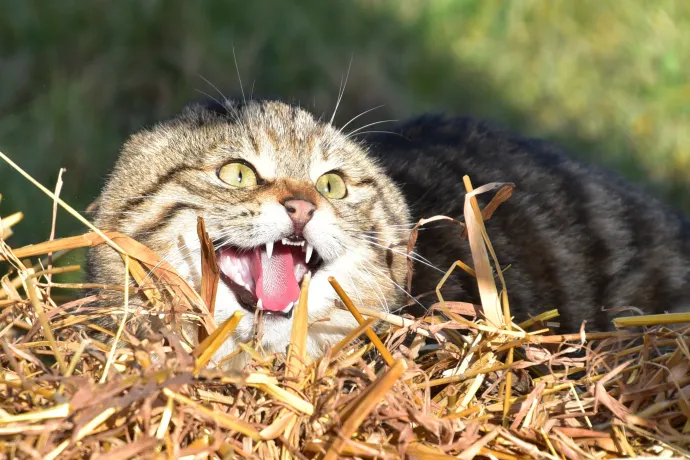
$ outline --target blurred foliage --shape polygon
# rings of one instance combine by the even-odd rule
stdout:
[[[188,101],[210,96],[241,94],[233,53],[246,91],[298,102],[319,114],[332,112],[341,82],[352,58],[351,70],[337,120],[341,123],[363,111],[382,104],[386,105],[358,119],[358,126],[390,118],[400,119],[424,110],[445,111],[488,117],[517,130],[553,139],[575,154],[606,165],[643,184],[685,210],[690,210],[690,194],[684,191],[690,180],[690,83],[687,77],[690,49],[690,3],[684,0],[626,1],[456,0],[224,1],[100,0],[84,1],[0,0],[0,148],[45,185],[53,187],[59,167],[67,167],[63,197],[81,211],[95,198],[128,133],[174,114]],[[51,202],[6,165],[0,163],[0,191],[5,195],[0,214],[23,210],[27,219],[15,229],[14,246],[47,239],[50,230]],[[60,214],[57,234],[64,236],[80,228],[71,216]]]

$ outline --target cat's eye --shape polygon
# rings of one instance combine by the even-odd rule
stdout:
[[[239,162],[232,162],[221,167],[218,171],[218,177],[224,182],[234,187],[241,188],[256,186],[258,182],[257,176],[254,170],[246,164]]]
[[[318,178],[316,182],[316,188],[321,194],[327,198],[336,199],[341,199],[345,197],[347,193],[347,189],[344,180],[339,174],[333,173],[327,173]]]

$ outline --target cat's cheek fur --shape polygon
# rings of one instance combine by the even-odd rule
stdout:
[[[352,249],[348,243],[347,235],[340,228],[334,215],[330,210],[321,208],[316,211],[312,219],[304,228],[304,238],[313,246],[316,251],[325,261],[329,262],[337,259],[345,253],[345,249],[349,250]]]
[[[165,258],[175,269],[181,277],[198,289],[200,287],[201,275],[200,242],[196,231],[188,231],[179,235],[176,239],[177,243],[177,247],[172,251]]]

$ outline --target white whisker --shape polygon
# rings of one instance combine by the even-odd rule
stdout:
[[[196,74],[216,91],[225,102],[228,99],[214,84],[200,74]],[[216,99],[207,94],[202,92],[203,91],[196,90],[198,91],[214,100],[216,102],[223,106],[224,104]]]
[[[399,121],[395,119],[389,119],[387,120],[383,120],[370,123],[354,130],[349,133],[348,133],[346,137],[349,137],[353,135],[370,126],[373,126],[379,124]]]
[[[341,88],[339,89],[339,93],[337,101],[331,118],[329,124],[333,124],[334,119],[339,106],[345,91],[353,59],[353,55],[352,55],[348,66],[348,70],[343,83],[342,78],[341,79]]]
[[[368,131],[361,131],[354,133],[354,132],[349,134],[348,137],[351,135],[360,135],[374,133],[388,134],[395,135],[405,138],[402,134],[390,131],[374,130],[370,130]]]
[[[432,264],[432,262],[427,259],[414,251],[410,251],[409,254],[417,257],[421,260],[430,264]],[[394,242],[384,239],[374,237],[369,235],[366,235],[363,237],[368,238],[372,238],[378,241],[380,241],[391,244],[395,244]]]
[[[223,103],[214,97],[205,92],[198,89],[195,89],[195,91],[199,92],[199,93],[204,95],[217,103],[222,106],[224,105]],[[200,74],[199,76],[203,79],[203,78]],[[208,80],[205,81],[210,84],[208,81]]]
[[[372,289],[372,291],[377,298],[381,306],[385,311],[389,311],[389,307],[386,299],[382,289],[378,282],[376,282],[375,276],[365,267],[362,264],[355,260],[355,262],[359,268],[357,271],[361,277]],[[360,269],[366,272],[369,276],[364,276],[360,271]],[[374,281],[375,287],[371,285],[371,281]],[[376,291],[377,288],[381,294],[381,297]]]
[[[243,101],[246,105],[246,100],[241,79],[241,77],[236,56],[235,52],[234,43],[232,46],[233,57],[240,86],[243,99]]]
[[[346,123],[339,129],[339,133],[343,133],[342,132],[347,126],[360,117],[366,114],[382,107],[384,107],[384,105],[380,105],[362,112],[351,119]]]
[[[403,292],[416,303],[423,308],[426,309],[426,307],[422,304],[408,292],[389,277],[373,264],[370,262],[366,260],[363,261],[368,264],[385,278],[388,280]]]
[[[428,261],[423,259],[419,259],[409,254],[399,251],[397,251],[392,248],[385,246],[379,244],[362,238],[358,238],[354,237],[359,240],[387,250],[391,250],[391,251],[410,259],[420,263],[429,267],[441,273],[445,273],[445,271],[440,269],[432,264]]]

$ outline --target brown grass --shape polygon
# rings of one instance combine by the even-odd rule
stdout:
[[[305,351],[309,282],[306,278],[299,304],[295,307],[292,340],[287,354],[265,355],[256,343],[243,344],[239,352],[251,358],[241,373],[209,368],[210,358],[232,332],[242,316],[239,312],[217,328],[211,316],[213,285],[207,278],[217,276],[207,258],[202,293],[197,295],[172,269],[144,246],[116,232],[95,232],[15,249],[6,242],[18,217],[2,218],[0,254],[10,268],[0,292],[0,451],[8,458],[74,458],[106,456],[111,460],[129,458],[405,458],[531,458],[566,459],[648,456],[683,457],[690,447],[690,327],[666,324],[688,323],[688,316],[637,317],[618,324],[643,328],[604,333],[550,334],[544,323],[558,316],[553,310],[520,325],[511,322],[507,286],[496,286],[491,271],[501,272],[483,223],[510,194],[499,184],[488,184],[472,193],[498,189],[503,196],[487,211],[478,209],[470,192],[466,205],[466,234],[473,252],[472,268],[463,262],[452,267],[474,273],[482,290],[482,306],[439,300],[422,319],[379,313],[354,304],[335,279],[330,281],[361,327],[313,362]],[[125,317],[120,316],[118,349],[75,332],[74,325],[87,325],[92,317],[124,310],[89,306],[101,296],[90,295],[59,306],[48,294],[51,274],[76,268],[39,268],[40,255],[106,243],[120,251],[136,284],[111,287],[146,296],[151,311],[130,310],[129,315],[160,314],[170,326],[143,339],[134,336]],[[205,334],[200,344],[180,332],[180,323],[196,318]],[[371,327],[375,318],[391,326],[377,337]],[[203,241],[206,232],[200,222],[199,233]]]

